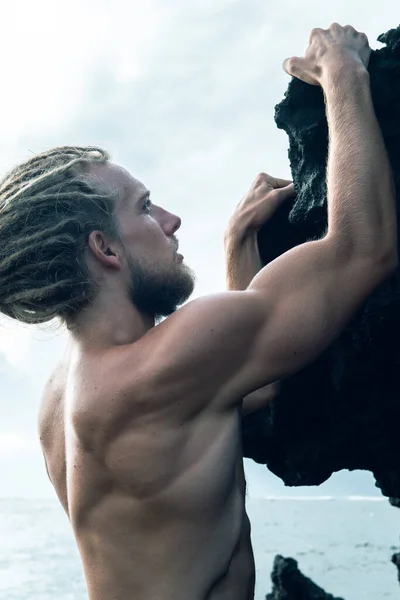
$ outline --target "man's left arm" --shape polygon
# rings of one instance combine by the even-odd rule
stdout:
[[[293,198],[295,193],[291,182],[270,177],[271,188],[275,189],[275,201],[255,202],[253,198],[247,195],[238,205],[229,223],[224,240],[227,289],[233,291],[245,290],[263,266],[259,253],[258,244],[258,231],[272,216],[280,205],[288,198]],[[280,386],[279,382],[275,382],[257,390],[248,395],[243,399],[242,410],[243,414],[248,414],[264,408],[278,394]]]
[[[248,235],[239,235],[238,231],[232,231],[227,233],[225,240],[226,274],[226,281],[227,289],[232,291],[237,290],[245,290],[263,266],[259,254],[256,233],[248,232]],[[263,408],[277,395],[280,386],[278,381],[257,390],[248,395],[243,398],[242,407],[242,413],[243,415],[255,412]]]
[[[235,291],[245,290],[250,284],[255,275],[261,270],[262,266],[258,248],[257,235],[254,231],[244,232],[237,230],[228,230],[225,240],[226,278],[226,285],[228,290]]]

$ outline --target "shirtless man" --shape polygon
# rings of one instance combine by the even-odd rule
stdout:
[[[286,61],[285,71],[324,88],[330,129],[329,186],[329,228],[324,238],[297,246],[260,271],[245,290],[224,292],[195,300],[176,310],[192,293],[194,277],[177,252],[178,217],[150,202],[146,187],[123,169],[109,162],[99,149],[59,148],[29,160],[10,173],[0,186],[0,310],[25,322],[43,322],[57,316],[68,326],[69,348],[46,386],[39,418],[39,433],[50,479],[71,523],[83,564],[90,600],[251,600],[254,595],[254,563],[244,500],[240,421],[243,397],[302,368],[332,343],[367,296],[397,268],[397,241],[394,192],[388,160],[371,102],[367,69],[370,52],[366,36],[335,24],[328,30],[314,30],[305,57]],[[273,205],[294,192],[292,187],[261,173],[240,205],[241,223],[231,228],[228,237],[241,253],[253,240],[255,207]],[[156,317],[171,315],[156,326]]]

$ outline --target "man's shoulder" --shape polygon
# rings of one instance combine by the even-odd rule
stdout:
[[[221,405],[234,407],[240,403],[240,395],[230,382],[247,359],[248,349],[255,337],[257,321],[246,303],[242,304],[241,299],[246,297],[246,292],[229,292],[199,298],[187,304],[150,330],[134,343],[118,346],[108,350],[85,368],[84,402],[79,405],[91,408],[83,411],[83,416],[92,415],[106,424],[114,422],[123,425],[136,416],[161,411],[165,416],[173,405],[173,410],[185,412],[187,406],[191,406],[189,413],[193,414],[209,405],[216,406],[221,398]],[[246,311],[250,311],[250,317],[243,316]]]
[[[48,436],[49,430],[50,433],[55,421],[59,421],[62,416],[63,407],[62,406],[65,389],[66,373],[64,362],[60,362],[54,367],[43,388],[38,413],[37,420],[38,430],[41,442]]]
[[[66,384],[66,416],[70,420],[79,436],[92,438],[92,432],[97,436],[101,431],[102,446],[105,438],[112,438],[114,434],[130,427],[133,421],[146,416],[149,417],[165,406],[168,401],[168,367],[155,358],[155,348],[160,342],[160,332],[152,331],[133,343],[114,347],[84,361],[69,374],[69,380]],[[179,394],[179,380],[176,380],[175,394]]]
[[[240,381],[240,371],[248,360],[250,351],[258,334],[261,320],[258,302],[251,300],[253,294],[245,292],[226,292],[198,298],[187,304],[150,330],[141,338],[133,344],[122,347],[116,351],[116,363],[115,374],[109,374],[112,380],[117,379],[121,389],[128,390],[136,403],[139,398],[147,399],[157,397],[161,403],[180,398],[186,398],[201,405],[207,401],[213,403],[215,398],[221,398],[222,405],[233,406],[240,402],[242,388],[245,393],[252,391],[247,384],[236,384],[236,379]]]

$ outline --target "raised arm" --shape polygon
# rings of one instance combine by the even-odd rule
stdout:
[[[260,256],[258,245],[258,234],[263,225],[271,219],[279,207],[286,201],[295,197],[294,187],[291,181],[277,178],[267,175],[268,184],[267,189],[254,184],[238,204],[228,224],[224,239],[226,282],[227,289],[231,291],[239,291],[247,289],[253,279],[263,267]],[[280,382],[273,382],[243,397],[242,408],[243,414],[253,413],[265,407],[278,396],[280,388]]]
[[[393,272],[397,265],[397,239],[394,188],[388,158],[372,104],[366,67],[370,53],[367,38],[350,27],[342,28],[335,24],[328,30],[314,30],[305,58],[288,60],[285,69],[310,83],[321,84],[325,94],[330,138],[328,172],[328,231],[323,239],[302,244],[282,255],[261,270],[246,290],[197,299],[161,324],[165,335],[152,358],[170,365],[174,377],[161,376],[172,382],[180,375],[193,393],[200,385],[208,393],[217,395],[222,403],[239,402],[247,394],[269,383],[286,377],[312,361],[335,340],[364,300]],[[267,189],[268,177],[260,174],[254,186]]]
[[[362,302],[397,266],[397,239],[394,189],[390,167],[381,132],[374,113],[366,67],[370,53],[367,38],[350,27],[342,28],[335,24],[328,31],[318,30],[313,31],[305,58],[286,61],[286,70],[310,83],[320,83],[324,89],[330,138],[327,183],[328,191],[328,232],[324,239],[304,244],[290,251],[259,272],[248,289],[264,297],[268,317],[254,349],[255,355],[263,358],[248,364],[246,368],[254,374],[258,367],[261,384],[262,359],[271,379],[281,378],[302,367],[312,360],[336,338]]]
[[[258,247],[258,233],[261,228],[274,214],[285,201],[295,196],[294,186],[291,181],[275,178],[266,174],[268,183],[267,188],[258,186],[256,181],[237,206],[228,224],[224,239],[226,283],[227,289],[233,291],[245,290],[263,266],[261,260]]]

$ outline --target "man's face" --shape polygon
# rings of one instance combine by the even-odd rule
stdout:
[[[118,188],[120,198],[116,208],[116,216],[121,242],[123,246],[128,271],[130,299],[140,312],[156,319],[169,315],[188,299],[194,288],[195,277],[190,268],[183,263],[183,256],[178,253],[178,241],[175,235],[181,224],[179,217],[152,203],[150,199],[150,193],[143,184],[130,175],[126,170],[111,163],[104,165],[96,165],[94,169],[113,189]]]

